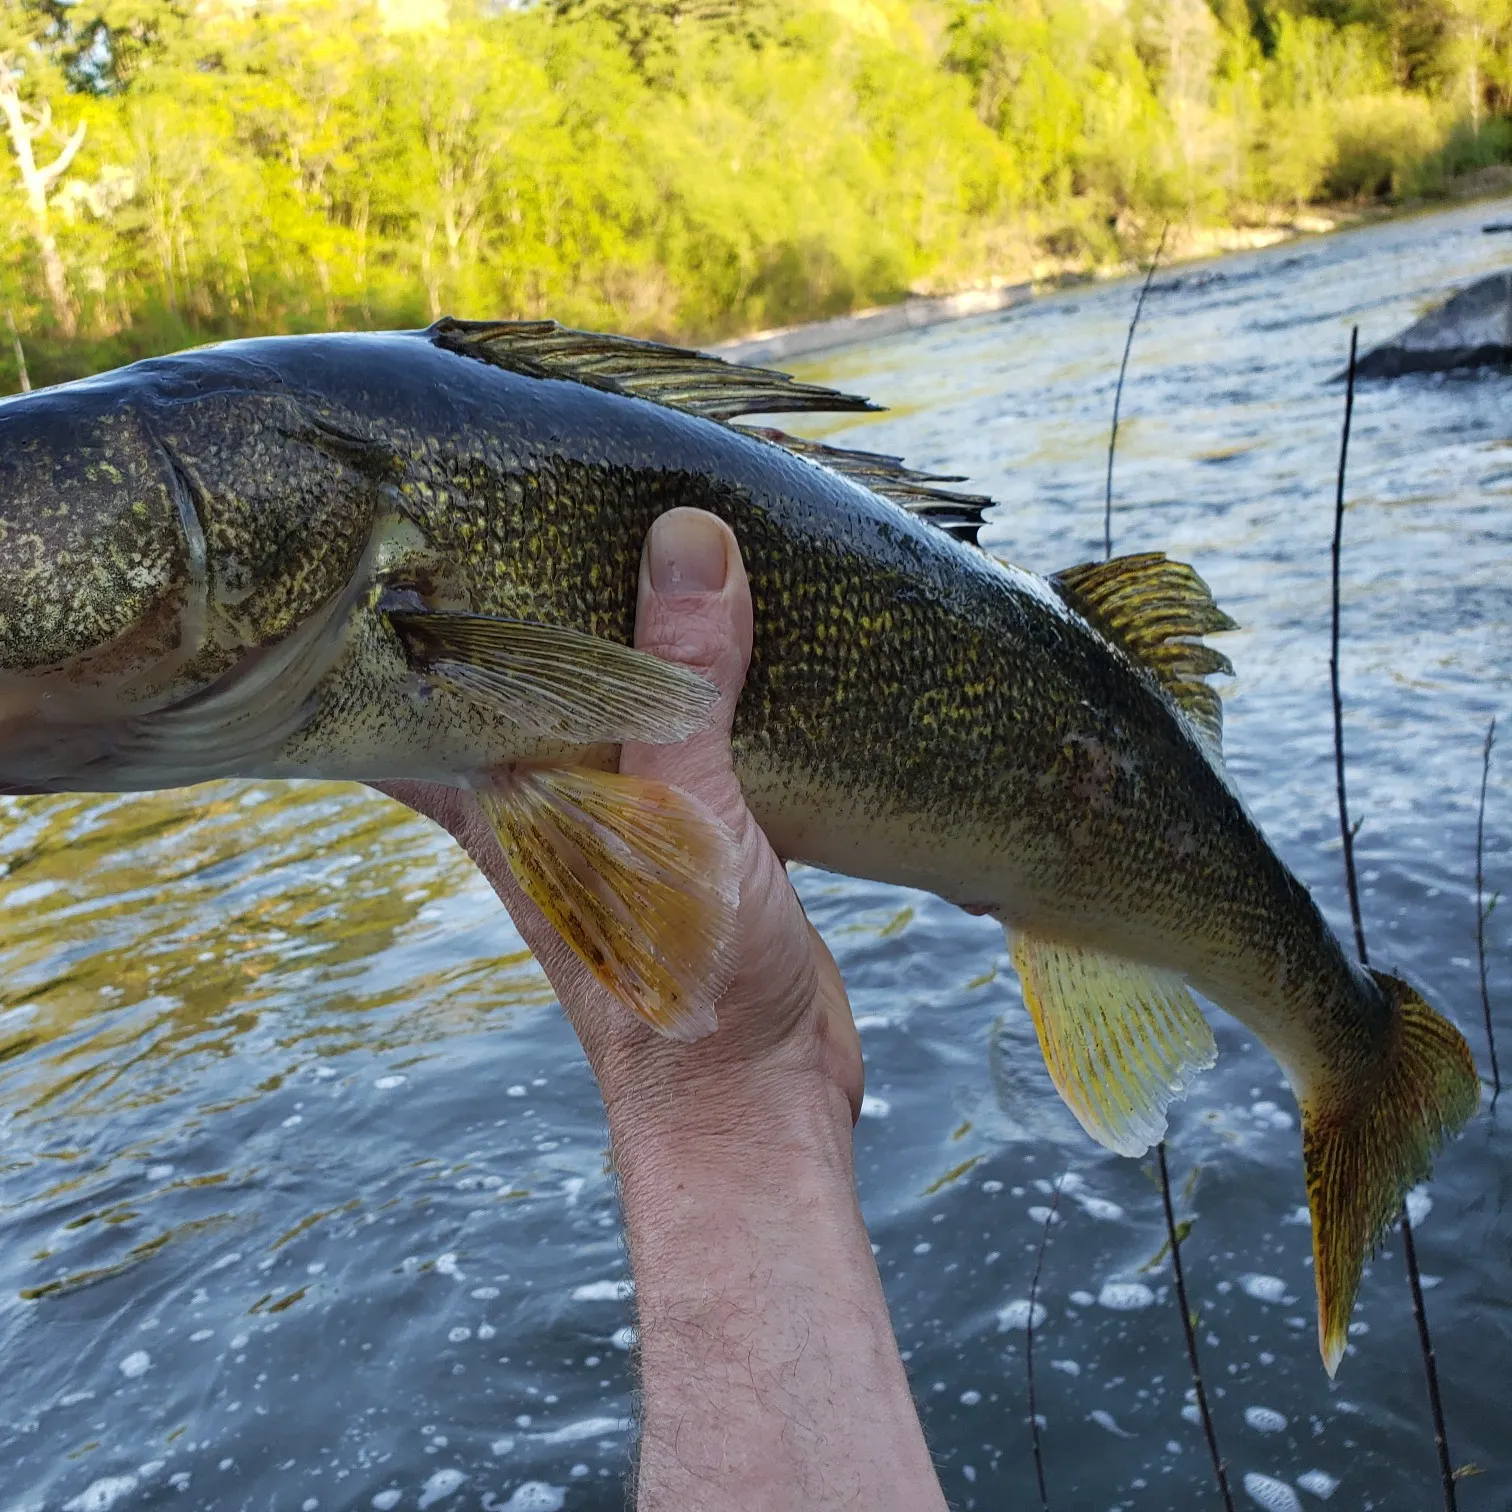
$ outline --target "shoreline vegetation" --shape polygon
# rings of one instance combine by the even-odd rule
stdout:
[[[5,0],[0,30],[0,312],[16,339],[0,343],[0,390],[18,387],[21,357],[40,384],[207,341],[260,333],[424,325],[444,312],[468,318],[544,318],[713,348],[872,309],[899,325],[923,323],[926,300],[952,295],[964,314],[1027,290],[1131,271],[1170,226],[1165,262],[1251,248],[1420,205],[1512,188],[1512,0],[437,0]]]

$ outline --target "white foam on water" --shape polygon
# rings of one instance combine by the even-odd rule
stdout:
[[[1111,1414],[1101,1409],[1096,1409],[1088,1414],[1088,1419],[1118,1437],[1130,1440],[1134,1435],[1121,1428]]]
[[[171,1164],[164,1163],[149,1167],[146,1174],[149,1180],[165,1180],[173,1175],[175,1167]]]
[[[153,1460],[140,1465],[137,1470],[138,1476],[144,1479],[148,1479],[160,1472],[166,1465],[166,1460]]]
[[[1120,1221],[1125,1217],[1125,1210],[1115,1202],[1091,1196],[1084,1196],[1076,1199],[1081,1211],[1096,1220],[1113,1222]]]
[[[1050,1360],[1051,1367],[1074,1378],[1079,1376],[1081,1372],[1081,1366],[1075,1359],[1068,1359]]]
[[[578,1286],[571,1292],[572,1300],[577,1302],[598,1301],[623,1301],[634,1295],[634,1283],[630,1280],[602,1280]]]
[[[1253,1429],[1262,1433],[1273,1433],[1283,1431],[1287,1425],[1287,1418],[1275,1410],[1262,1406],[1252,1406],[1245,1409],[1244,1416],[1246,1423]]]
[[[453,1343],[465,1342],[471,1338],[472,1330],[465,1326],[457,1326],[448,1331],[448,1340]]]
[[[615,1348],[626,1351],[632,1349],[635,1345],[637,1337],[635,1327],[626,1326],[617,1330],[611,1335],[610,1342]]]
[[[1420,1226],[1432,1212],[1433,1202],[1425,1187],[1419,1185],[1408,1192],[1405,1200],[1409,1218],[1414,1227]]]
[[[1240,1286],[1245,1293],[1252,1298],[1266,1303],[1285,1302],[1292,1300],[1288,1295],[1285,1282],[1278,1277],[1257,1273],[1248,1273],[1240,1277]]]
[[[405,1084],[408,1078],[402,1073],[384,1076],[376,1079],[372,1085],[379,1090],[393,1090]]]
[[[243,1258],[241,1252],[232,1252],[217,1259],[209,1268],[212,1272],[226,1268],[239,1262]]]
[[[491,1286],[480,1286],[473,1289],[470,1293],[471,1297],[478,1300],[492,1300],[497,1298],[500,1294],[499,1288]]]
[[[1043,1205],[1029,1206],[1028,1215],[1034,1222],[1042,1225],[1061,1222],[1060,1216],[1054,1209]]]
[[[118,1367],[123,1375],[130,1379],[134,1379],[146,1373],[151,1365],[151,1356],[145,1351],[139,1350],[131,1353],[121,1360]]]
[[[1150,1287],[1141,1282],[1116,1282],[1110,1281],[1103,1284],[1097,1299],[1099,1305],[1114,1311],[1127,1311],[1140,1310],[1153,1304],[1156,1296]]]
[[[93,1482],[79,1495],[64,1503],[63,1512],[107,1512],[123,1497],[135,1490],[138,1485],[138,1477],[131,1475],[103,1477]]]
[[[1071,1292],[1068,1299],[1074,1304],[1081,1307],[1093,1306],[1096,1300],[1089,1292],[1079,1290]]]
[[[580,1420],[551,1431],[531,1435],[540,1443],[553,1445],[575,1442],[586,1439],[609,1437],[630,1431],[633,1426],[633,1419],[599,1416]]]
[[[1243,1483],[1244,1489],[1253,1502],[1267,1512],[1303,1512],[1302,1505],[1292,1488],[1284,1481],[1254,1472],[1244,1474]]]
[[[1295,1208],[1287,1217],[1282,1220],[1283,1225],[1294,1225],[1311,1227],[1311,1217],[1309,1208],[1303,1205]]]
[[[538,1481],[529,1481],[517,1487],[507,1503],[495,1504],[496,1512],[560,1512],[565,1502],[565,1488]]]
[[[490,1446],[490,1452],[497,1457],[502,1457],[512,1452],[516,1441],[513,1435],[501,1437],[493,1441]]]
[[[448,1276],[454,1279],[463,1279],[463,1274],[458,1267],[458,1256],[453,1252],[448,1252],[438,1256],[435,1267],[437,1274]]]
[[[421,1511],[454,1494],[466,1480],[466,1475],[460,1469],[446,1468],[435,1471],[425,1482],[418,1500],[418,1506]]]
[[[1315,1469],[1300,1473],[1296,1478],[1297,1486],[1322,1500],[1330,1499],[1340,1483],[1338,1479],[1321,1470]]]
[[[1181,1410],[1181,1415],[1183,1419],[1195,1425],[1201,1425],[1202,1419],[1200,1408],[1194,1403],[1186,1403]]]
[[[371,1506],[379,1512],[388,1512],[397,1505],[401,1498],[401,1493],[398,1489],[390,1488],[376,1494],[371,1501]]]
[[[869,1094],[864,1094],[860,1111],[862,1117],[881,1119],[887,1117],[891,1111],[891,1103],[887,1099]]]
[[[962,1392],[960,1395],[959,1400],[963,1405],[974,1406],[980,1403],[981,1399],[981,1393],[973,1389]]]
[[[1017,1299],[1009,1302],[999,1309],[996,1315],[998,1331],[1025,1330],[1030,1326],[1031,1315],[1030,1302],[1026,1299]],[[1033,1306],[1032,1321],[1034,1327],[1038,1328],[1046,1321],[1047,1311],[1044,1305],[1036,1301]]]

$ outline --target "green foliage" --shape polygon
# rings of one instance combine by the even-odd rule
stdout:
[[[1243,223],[1322,197],[1360,199],[1439,191],[1451,178],[1512,159],[1512,0],[1128,0],[872,0],[368,0],[3,0],[0,32],[0,136],[0,303],[14,315],[41,380],[196,341],[253,332],[429,322],[439,314],[555,317],[656,335],[700,337],[797,320],[989,277],[1024,278],[1047,263],[1117,261],[1148,247],[1162,222]]]

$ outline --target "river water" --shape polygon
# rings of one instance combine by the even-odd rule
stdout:
[[[621,1507],[630,1435],[632,1310],[595,1089],[551,995],[488,888],[441,834],[374,795],[342,785],[229,784],[124,798],[0,799],[0,1509],[457,1509],[522,1512]],[[1057,1509],[1215,1506],[1170,1284],[1159,1193],[1146,1166],[1096,1150],[1062,1111],[1042,1069],[997,928],[921,895],[804,870],[795,881],[849,981],[867,1055],[870,1093],[857,1136],[862,1197],[915,1393],[953,1507],[1037,1506],[1026,1402],[1024,1314],[1054,1183],[1062,1188],[1044,1257],[1034,1355],[1047,1489]],[[1231,771],[1273,842],[1347,930],[1335,810],[1328,691],[1328,550],[1348,327],[1383,340],[1438,292],[1508,263],[1512,246],[1479,230],[1512,207],[1479,205],[1180,269],[1156,279],[1131,359],[1115,478],[1116,549],[1164,549],[1197,565],[1237,620],[1225,735]],[[1490,715],[1512,713],[1512,378],[1485,375],[1361,387],[1351,453],[1343,600],[1349,774],[1372,959],[1416,977],[1484,1049],[1474,945],[1474,842],[1481,741]],[[1241,1505],[1419,1510],[1437,1503],[1436,1469],[1399,1239],[1367,1271],[1348,1356],[1331,1387],[1317,1358],[1296,1111],[1275,1064],[1219,1014],[1220,1065],[1174,1113],[1169,1149],[1190,1290],[1217,1426]],[[835,355],[803,374],[872,394],[893,408],[823,432],[970,477],[1001,500],[985,544],[1041,571],[1100,555],[1106,433],[1134,284],[1120,282]],[[1512,1138],[1484,1110],[1413,1201],[1454,1462],[1480,1467],[1459,1486],[1464,1509],[1512,1507]],[[1487,886],[1512,889],[1512,800],[1498,765],[1487,807]],[[1510,909],[1489,922],[1490,985],[1512,1070]]]

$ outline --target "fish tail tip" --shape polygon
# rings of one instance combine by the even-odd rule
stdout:
[[[1464,1036],[1405,982],[1383,973],[1371,972],[1395,1013],[1385,1066],[1368,1078],[1364,1095],[1348,1087],[1324,1087],[1304,1101],[1304,1157],[1312,1222],[1321,1352],[1325,1369],[1332,1378],[1342,1358],[1364,1261],[1399,1212],[1408,1189],[1427,1176],[1435,1151],[1470,1119],[1480,1102],[1480,1082]]]

